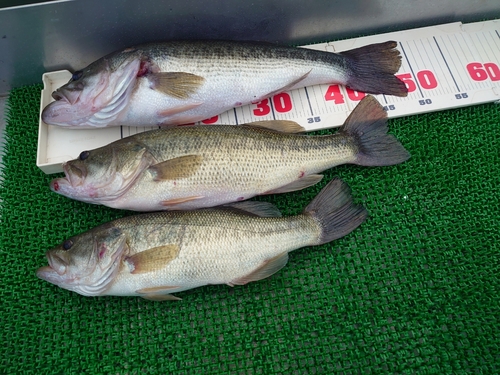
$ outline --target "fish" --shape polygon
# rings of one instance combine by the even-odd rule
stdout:
[[[322,171],[346,163],[367,166],[386,166],[402,163],[411,155],[393,135],[388,134],[387,115],[383,108],[373,96],[365,96],[349,116],[341,129],[333,134],[316,136],[300,134],[304,129],[293,121],[268,121],[239,126],[227,126],[223,125],[172,127],[139,133],[116,141],[100,148],[81,152],[78,158],[62,164],[65,177],[54,178],[50,183],[50,189],[54,192],[75,200],[121,209],[136,211],[187,210],[210,207],[249,199],[258,195],[275,194],[300,190],[315,184],[323,178]]]
[[[239,106],[255,103],[279,93],[311,85],[339,83],[364,93],[406,96],[408,91],[406,85],[394,75],[401,67],[401,56],[395,41],[373,44],[338,53],[253,42],[207,41],[172,41],[160,43],[153,43],[131,47],[110,54],[73,73],[70,81],[51,94],[55,100],[44,108],[41,117],[45,124],[76,128],[97,128],[111,126],[167,126],[191,123],[207,119]]]
[[[172,294],[207,285],[224,284],[231,286],[242,285],[267,278],[285,266],[288,260],[288,253],[296,249],[328,243],[349,234],[366,220],[367,212],[363,206],[354,204],[349,186],[338,178],[333,178],[298,216],[283,217],[274,205],[266,202],[246,201],[220,207],[189,211],[175,211],[148,213],[128,216],[106,223],[65,240],[62,244],[46,253],[49,266],[38,268],[36,275],[41,279],[84,296],[136,296],[158,301],[180,299]]]

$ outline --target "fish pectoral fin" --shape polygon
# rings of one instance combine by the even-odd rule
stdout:
[[[250,201],[246,201],[240,202],[224,205],[223,207],[238,210],[253,216],[264,217],[281,217],[282,215],[278,208],[272,204],[268,202]]]
[[[292,182],[286,185],[280,187],[276,189],[271,190],[264,193],[265,195],[270,194],[276,194],[290,192],[300,190],[314,185],[322,180],[323,175],[312,174],[304,177],[298,180]]]
[[[150,88],[175,98],[182,99],[187,99],[198,90],[201,85],[205,82],[205,78],[194,74],[182,72],[162,72],[158,73],[152,73],[147,76],[150,82]]]
[[[287,264],[288,258],[288,253],[284,253],[277,256],[266,261],[260,266],[249,274],[245,276],[231,281],[228,285],[232,286],[237,285],[244,285],[250,282],[255,281],[261,280],[269,277],[280,270]]]
[[[156,164],[149,167],[149,170],[152,172],[154,181],[171,180],[185,178],[189,177],[197,171],[203,162],[203,157],[199,155],[187,155],[185,156],[179,157],[167,160]]]
[[[190,197],[185,197],[167,200],[161,201],[160,203],[161,205],[166,207],[170,206],[174,206],[183,203],[188,202],[190,201],[204,198],[204,196],[188,196]]]
[[[305,128],[300,125],[296,122],[287,120],[270,120],[268,121],[258,121],[245,124],[245,126],[257,127],[280,132],[285,133],[298,133],[305,132]]]
[[[170,262],[177,257],[180,250],[179,246],[176,243],[157,247],[149,249],[125,258],[124,261],[130,269],[130,273],[137,274],[157,271],[165,267]]]

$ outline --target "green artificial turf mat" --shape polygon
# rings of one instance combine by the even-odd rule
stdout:
[[[35,277],[36,269],[47,264],[44,252],[68,237],[129,213],[70,200],[49,191],[48,183],[53,177],[36,168],[36,155],[40,85],[13,90],[9,96],[0,213],[1,286],[0,291],[1,342],[0,373],[47,374],[328,374],[500,374],[500,253],[499,236],[500,141],[500,105],[490,104],[390,120],[390,129],[413,155],[409,161],[398,166],[371,168],[346,165],[327,172],[322,183],[299,192],[257,198],[275,203],[287,215],[299,213],[332,177],[338,175],[351,186],[356,201],[364,204],[371,215],[365,224],[346,237],[329,244],[294,251],[286,268],[270,278],[243,286],[208,286],[176,294],[184,300],[175,302],[153,302],[142,299],[112,297],[88,298],[59,288]]]

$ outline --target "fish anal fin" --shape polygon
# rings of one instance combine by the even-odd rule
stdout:
[[[150,88],[163,93],[169,96],[179,99],[187,99],[198,90],[205,81],[205,78],[194,74],[182,72],[161,72],[157,73],[152,73],[147,76],[150,82]]]
[[[280,270],[287,264],[288,258],[288,253],[283,253],[273,258],[269,259],[256,269],[249,274],[245,276],[231,281],[228,285],[232,286],[237,285],[244,285],[250,282],[261,280],[269,277]]]
[[[165,267],[170,262],[177,257],[180,249],[176,243],[157,247],[149,249],[125,258],[124,261],[130,269],[130,273],[137,274],[157,271]]]
[[[222,206],[229,208],[242,211],[248,214],[261,217],[282,217],[281,213],[276,206],[268,202],[252,201],[243,201],[245,202],[240,202],[229,204]]]
[[[298,133],[305,132],[305,128],[298,124],[297,122],[288,120],[270,120],[268,121],[258,121],[245,124],[247,126],[263,128],[280,132],[285,133]]]
[[[288,184],[272,190],[266,192],[263,194],[277,194],[290,192],[300,190],[314,185],[322,180],[323,175],[313,174],[304,177],[300,179],[294,181]]]
[[[203,157],[199,155],[186,155],[161,162],[149,167],[149,170],[152,172],[154,181],[171,180],[185,178],[189,177],[195,173],[199,168],[203,161]]]
[[[267,98],[275,95],[282,92],[287,91],[291,89],[296,85],[308,77],[309,73],[310,74],[312,70],[311,68],[310,70],[301,76],[279,89],[271,92],[264,96]]]
[[[174,206],[179,204],[188,202],[199,199],[203,199],[205,197],[203,196],[191,196],[187,197],[183,197],[174,199],[164,200],[160,202],[161,205],[165,207]]]

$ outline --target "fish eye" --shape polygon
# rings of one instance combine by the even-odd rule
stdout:
[[[88,157],[90,153],[89,151],[84,151],[79,155],[79,159],[82,161],[88,158]]]
[[[63,246],[62,244],[63,249],[67,251],[68,250],[72,247],[74,243],[73,242],[72,240],[66,240],[65,242],[64,240]]]
[[[75,71],[77,72],[73,73],[72,77],[72,81],[76,81],[80,79],[82,77],[83,73],[83,71],[79,70],[81,71]]]

